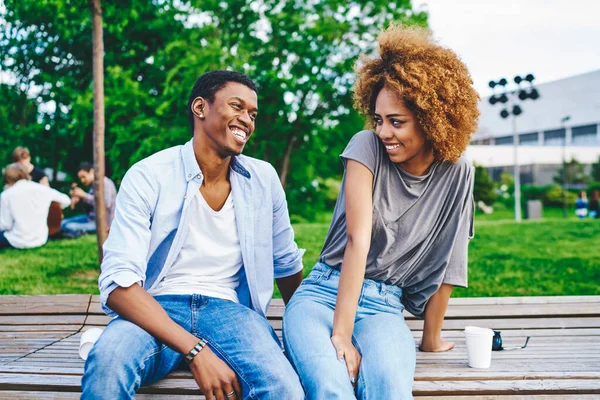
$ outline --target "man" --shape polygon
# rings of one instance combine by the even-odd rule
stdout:
[[[120,316],[111,321],[90,353],[83,378],[83,399],[130,399],[141,385],[158,380],[173,371],[185,358],[195,380],[207,399],[304,399],[298,377],[285,357],[275,334],[265,317],[275,277],[285,302],[289,299],[302,280],[302,253],[294,242],[283,189],[274,168],[267,163],[240,155],[245,144],[254,131],[257,111],[257,93],[254,83],[245,75],[229,71],[214,71],[202,75],[193,87],[188,103],[188,112],[194,138],[185,144],[162,151],[134,165],[124,177],[117,200],[115,220],[104,248],[104,257],[99,283],[103,307],[108,314]]]
[[[86,234],[96,232],[96,219],[94,190],[93,185],[95,177],[94,169],[92,163],[84,162],[78,167],[77,176],[82,184],[91,187],[87,193],[82,189],[78,187],[74,184],[70,192],[71,198],[71,207],[73,208],[77,203],[81,201],[91,208],[87,215],[81,215],[65,219],[62,223],[61,229],[63,232],[64,236],[74,238]],[[109,177],[104,177],[104,192],[107,220],[107,227],[111,227],[110,226],[114,217],[116,201],[116,188],[114,183]]]
[[[43,185],[47,187],[50,187],[48,178],[44,170],[34,166],[31,162],[31,156],[28,148],[24,147],[18,147],[14,149],[12,154],[13,162],[20,164],[29,175],[32,181]]]
[[[48,228],[47,221],[51,202],[58,202],[63,209],[71,203],[68,196],[46,186],[31,181],[27,172],[20,164],[14,163],[6,167],[3,174],[5,185],[4,191],[0,197],[0,248],[18,248],[22,249],[43,246],[48,241]]]

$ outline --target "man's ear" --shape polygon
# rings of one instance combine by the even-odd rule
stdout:
[[[192,103],[191,109],[192,109],[193,114],[197,116],[198,118],[203,119],[205,118],[204,111],[205,113],[205,106],[206,102],[204,98],[200,97],[196,97]]]

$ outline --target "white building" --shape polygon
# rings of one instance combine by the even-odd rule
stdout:
[[[516,101],[524,112],[516,117],[514,133],[512,126],[512,115],[507,118],[500,117],[500,110],[509,108],[507,103],[490,104],[489,97],[483,98],[480,104],[481,115],[479,129],[475,134],[467,152],[468,156],[478,164],[490,168],[493,178],[497,179],[502,171],[511,172],[514,164],[514,154],[513,147],[516,141],[519,146],[518,157],[521,168],[521,179],[523,184],[532,183],[542,185],[552,183],[552,178],[563,163],[563,153],[567,161],[574,159],[588,165],[597,161],[600,154],[600,70],[534,86],[541,96],[536,100]],[[568,121],[562,122],[564,117],[570,117]],[[527,88],[529,84],[525,83],[522,87]]]

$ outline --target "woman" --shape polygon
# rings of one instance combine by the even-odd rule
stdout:
[[[318,263],[291,299],[284,316],[284,342],[288,356],[297,370],[309,399],[390,399],[410,398],[415,366],[415,342],[402,314],[404,308],[417,316],[425,316],[425,325],[421,349],[431,351],[446,351],[453,346],[440,338],[442,322],[453,285],[466,286],[467,247],[473,226],[473,167],[461,157],[476,127],[478,97],[466,68],[453,52],[434,43],[426,31],[392,26],[379,37],[379,57],[367,61],[359,70],[354,90],[355,108],[372,120],[374,131],[366,130],[355,135],[341,155],[345,172],[333,219]]]
[[[599,218],[600,210],[600,192],[597,190],[593,190],[591,195],[591,199],[589,203],[589,214],[590,218],[595,218],[595,219]]]

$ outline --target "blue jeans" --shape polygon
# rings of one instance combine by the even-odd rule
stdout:
[[[191,333],[208,341],[209,348],[235,371],[242,387],[243,399],[304,399],[304,394],[297,375],[284,355],[276,335],[266,319],[247,307],[230,301],[199,295],[164,295],[155,297],[172,319]],[[141,386],[157,381],[176,369],[185,357],[161,343],[137,325],[118,317],[111,321],[89,353],[82,381],[82,399],[131,399]]]
[[[61,229],[67,237],[78,237],[90,233],[96,233],[96,225],[95,221],[89,219],[88,215],[79,215],[73,217],[64,219],[61,225]]]
[[[333,327],[333,319],[339,282],[339,272],[324,264],[318,263],[296,292],[287,306],[283,320],[283,337],[287,355],[299,375],[308,399],[373,399],[411,399],[416,359],[415,342],[402,314],[401,291],[398,287],[371,280],[364,280],[358,305],[352,339],[362,358],[355,392],[351,384],[345,364],[337,359],[335,349],[330,339]]]
[[[5,232],[1,231],[0,232],[0,249],[3,249],[14,248],[6,238],[5,236]]]

